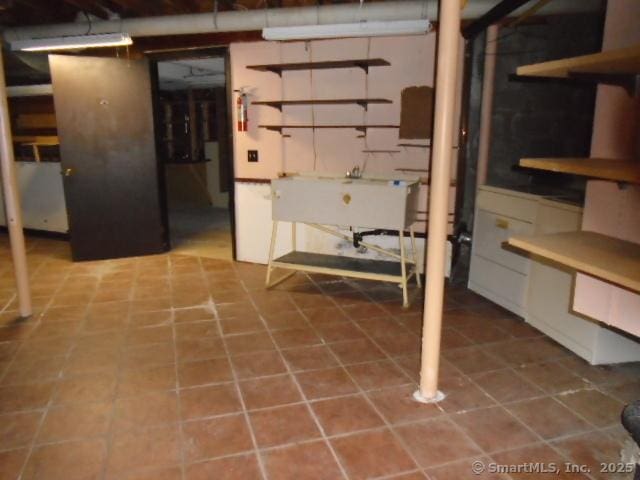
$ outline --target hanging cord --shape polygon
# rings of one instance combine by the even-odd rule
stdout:
[[[282,157],[281,164],[281,171],[286,174],[286,148],[287,144],[286,139],[287,137],[282,133],[280,137]],[[284,78],[285,77],[281,76],[280,87],[281,89],[280,98],[284,100],[285,98],[284,94],[285,90],[284,83]],[[283,63],[282,42],[278,42],[279,58],[279,63]],[[287,124],[284,118],[285,112],[285,108],[281,108],[280,110],[281,114],[281,124]]]
[[[312,128],[313,155],[314,156],[313,165],[313,171],[315,172],[317,168],[318,158],[317,152],[316,135],[316,129]],[[305,49],[307,49],[309,53],[309,59],[310,63],[313,63],[313,44],[308,41],[305,44]],[[310,75],[310,94],[313,98],[314,94],[314,87],[313,68],[309,69]],[[315,127],[315,107],[312,103],[311,108],[311,113],[312,119],[311,123],[312,127]]]
[[[212,17],[214,27],[217,31],[218,29],[218,25],[217,21],[218,15],[218,9],[219,5],[218,4],[218,0],[214,0],[213,3],[213,19]]]
[[[86,18],[89,25],[85,35],[89,35],[91,33],[93,25],[90,15],[85,11],[82,12]]]
[[[369,74],[365,72],[364,96],[365,100],[369,98]],[[367,125],[368,115],[368,105],[369,104],[365,103],[365,108],[363,108],[363,125]],[[368,60],[370,58],[371,42],[371,37],[367,37],[367,42],[366,54],[365,58]],[[365,152],[364,156],[364,160],[361,169],[361,175],[365,171],[370,154]],[[364,142],[364,146],[363,150],[369,150],[367,130],[365,127],[363,138]]]

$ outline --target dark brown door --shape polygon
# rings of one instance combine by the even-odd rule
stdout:
[[[50,55],[50,62],[65,192],[69,221],[72,256],[74,260],[106,259],[151,254],[168,250],[167,231],[163,211],[166,207],[161,191],[154,130],[154,118],[149,63],[145,60],[129,60],[108,58]]]

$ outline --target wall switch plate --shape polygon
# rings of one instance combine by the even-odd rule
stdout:
[[[258,151],[256,150],[248,150],[248,162],[258,162]]]

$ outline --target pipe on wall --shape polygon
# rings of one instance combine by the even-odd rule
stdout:
[[[30,291],[25,244],[19,194],[19,189],[16,177],[16,171],[6,87],[3,56],[0,54],[0,168],[1,174],[7,225],[9,232],[12,256],[18,299],[20,317],[25,318],[32,314],[31,296]]]
[[[461,0],[448,0],[441,3],[442,9],[439,16],[435,110],[433,138],[433,155],[432,160],[429,205],[426,281],[426,288],[424,306],[420,389],[413,395],[416,400],[424,402],[440,401],[444,396],[438,389],[438,379],[441,333],[444,299],[444,287],[446,264],[446,251],[449,187],[455,129],[455,107],[458,81],[456,80],[458,67],[461,17]]]
[[[495,84],[496,59],[499,27],[495,24],[488,27],[486,33],[486,41],[482,90],[481,109],[481,115],[479,131],[479,138],[476,185],[478,186],[485,184],[487,176],[490,150],[491,122],[493,110],[493,100]]]
[[[438,11],[438,0],[402,0],[390,2],[350,3],[344,4],[218,12],[216,16],[212,13],[187,14],[94,21],[10,28],[3,32],[6,41],[21,39],[55,37],[73,35],[97,34],[119,32],[127,32],[133,37],[159,36],[206,33],[260,30],[266,27],[296,26],[326,24],[419,19],[436,19]],[[555,0],[541,10],[540,14],[575,13],[598,10],[602,0]],[[473,0],[463,11],[463,19],[479,18],[496,4],[496,0]],[[517,16],[522,8],[512,13]]]

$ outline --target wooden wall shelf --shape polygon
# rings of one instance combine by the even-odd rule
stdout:
[[[346,105],[350,104],[354,105],[358,105],[362,107],[366,110],[369,104],[390,104],[393,102],[389,99],[373,98],[368,99],[364,98],[353,98],[351,99],[330,99],[286,100],[264,101],[255,101],[251,103],[254,105],[263,105],[275,108],[281,111],[283,106],[302,105]]]
[[[276,131],[282,134],[283,129],[354,129],[366,133],[367,129],[377,128],[382,129],[399,128],[399,125],[259,125],[258,127],[273,131]]]
[[[591,158],[526,158],[520,160],[519,164],[523,167],[597,178],[608,180],[640,184],[640,161]]]
[[[400,143],[396,145],[400,147],[411,148],[430,148],[430,145],[421,144],[405,143]]]
[[[362,153],[368,153],[372,154],[381,153],[392,154],[397,153],[401,153],[401,151],[399,150],[375,150],[372,149],[368,150],[362,150]]]
[[[580,81],[618,85],[624,87],[631,93],[637,93],[637,78],[640,74],[640,44],[631,47],[606,51],[594,54],[569,58],[517,67],[517,76],[530,77],[541,77],[567,79],[574,79]]]
[[[576,271],[584,273],[621,286],[636,292],[640,292],[640,244],[625,241],[597,233],[586,231],[572,232],[532,236],[512,237],[508,239],[508,244],[512,246],[558,263]]]
[[[283,71],[304,70],[332,69],[347,68],[362,68],[367,74],[370,67],[383,66],[390,66],[389,62],[380,58],[375,58],[371,59],[337,60],[330,61],[308,62],[272,64],[256,65],[250,65],[246,67],[253,70],[276,73],[281,76]]]

